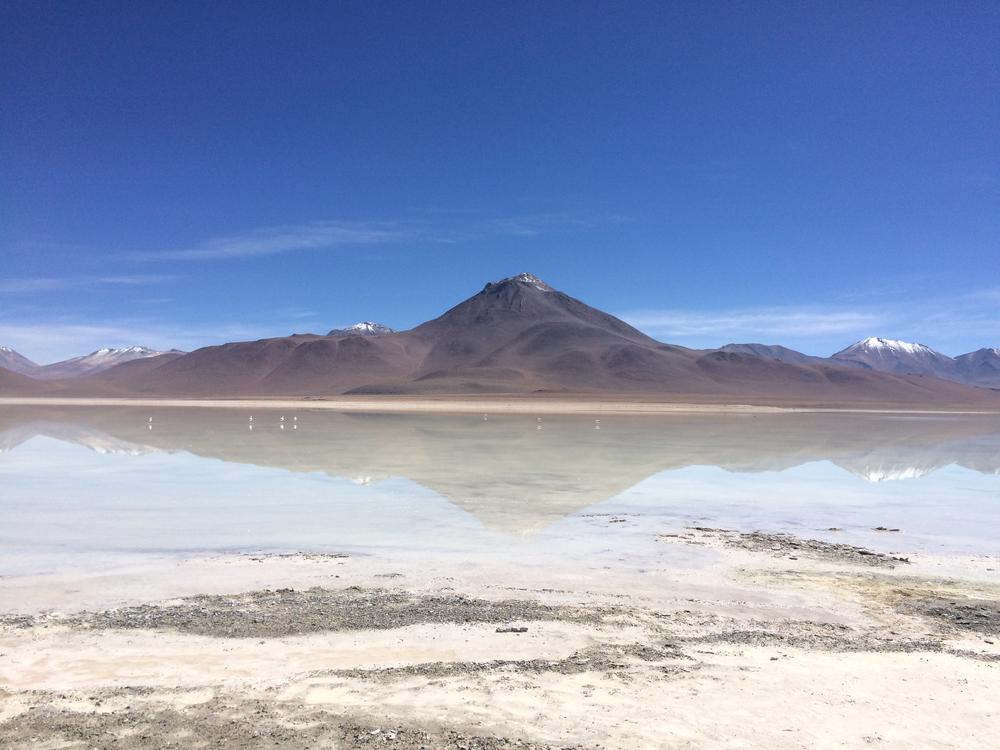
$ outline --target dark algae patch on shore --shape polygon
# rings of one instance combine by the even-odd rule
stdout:
[[[394,667],[366,669],[334,670],[315,674],[314,676],[334,676],[355,679],[406,679],[412,677],[441,678],[503,672],[521,674],[553,673],[567,675],[595,672],[606,674],[622,674],[638,665],[654,665],[672,673],[694,669],[693,659],[671,643],[656,645],[634,643],[630,644],[605,644],[577,651],[563,659],[546,659],[494,660],[482,662],[434,662]]]
[[[355,750],[371,748],[389,748],[401,750],[428,750],[440,748],[442,750],[584,750],[583,746],[575,745],[571,746],[542,744],[514,738],[469,735],[455,730],[428,730],[407,727],[384,729],[380,727],[370,728],[364,724],[345,725],[339,747],[348,750]]]
[[[923,598],[908,598],[903,600],[898,608],[901,612],[923,616],[942,626],[962,631],[972,631],[983,635],[1000,636],[1000,600],[979,600],[967,597],[954,597],[934,596]]]
[[[102,693],[103,700],[132,701],[128,706],[106,711],[77,711],[49,703],[24,712],[0,724],[0,748],[57,747],[79,750],[94,748],[105,750],[159,750],[163,748],[249,750],[278,747],[293,750],[329,748],[352,750],[372,748],[466,750],[586,750],[580,746],[560,746],[535,743],[516,738],[478,734],[455,727],[399,725],[392,721],[382,722],[367,717],[341,716],[329,712],[267,701],[219,697],[185,708],[148,703],[141,692],[125,688]],[[45,696],[39,695],[39,702],[44,703]]]
[[[238,638],[264,638],[300,635],[309,633],[398,628],[418,624],[501,624],[516,621],[548,621],[598,622],[612,611],[548,605],[529,600],[492,601],[457,595],[439,595],[421,596],[403,592],[352,587],[344,590],[315,588],[299,591],[292,589],[263,590],[231,595],[205,595],[186,598],[177,603],[140,605],[77,615],[57,621],[71,626],[98,629],[168,629],[188,634]],[[23,618],[9,624],[20,628],[40,624],[40,620]]]
[[[853,545],[801,538],[787,533],[772,533],[760,531],[744,532],[708,527],[692,527],[689,534],[663,534],[660,538],[698,544],[699,537],[709,536],[717,538],[727,547],[796,560],[799,555],[828,562],[858,564],[877,567],[893,568],[899,565],[911,563],[908,558],[877,552]]]
[[[799,554],[832,562],[844,562],[881,567],[893,567],[911,562],[906,558],[877,552],[853,545],[828,542],[812,539],[805,539],[782,533],[768,533],[756,531],[747,533],[724,532],[723,541],[730,547],[782,556]]]

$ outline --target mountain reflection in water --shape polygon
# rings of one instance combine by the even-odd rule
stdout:
[[[5,408],[0,415],[0,459],[5,475],[38,480],[41,468],[17,468],[17,455],[39,438],[85,447],[100,454],[131,457],[184,456],[219,460],[227,466],[251,466],[344,479],[359,485],[358,491],[374,491],[391,479],[410,480],[475,518],[484,528],[507,533],[533,533],[582,510],[617,497],[653,477],[691,467],[717,467],[733,474],[786,471],[815,462],[828,462],[865,481],[922,480],[945,467],[956,466],[987,475],[1000,475],[1000,419],[994,416],[902,416],[837,414],[713,415],[567,417],[508,415],[470,415],[343,413],[303,409],[295,411],[191,408],[75,407]],[[842,482],[859,482],[844,474]]]

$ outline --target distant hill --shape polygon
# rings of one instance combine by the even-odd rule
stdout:
[[[768,345],[752,343],[737,344],[733,343],[720,347],[719,351],[762,357],[793,364],[810,365],[828,363],[825,358],[808,355],[780,345]]]

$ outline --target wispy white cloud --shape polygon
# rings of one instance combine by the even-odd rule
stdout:
[[[766,338],[772,340],[778,337],[800,337],[819,336],[876,330],[890,321],[886,313],[849,310],[830,310],[772,307],[723,310],[649,310],[626,313],[621,316],[632,325],[653,335],[678,337],[709,336]]]
[[[965,296],[969,303],[995,303],[1000,304],[1000,286],[997,287],[985,288],[974,291]]]
[[[140,274],[136,275],[43,277],[0,279],[0,294],[20,294],[68,290],[74,288],[101,286],[138,286],[155,284],[176,278],[170,275]]]
[[[193,246],[128,253],[130,258],[141,260],[208,260],[258,257],[296,251],[330,249],[348,246],[372,245],[398,242],[413,237],[414,231],[392,223],[350,223],[319,221],[302,224],[260,228],[241,233],[208,239]]]
[[[220,260],[258,257],[290,252],[405,243],[409,241],[454,244],[491,236],[500,236],[528,238],[546,234],[626,224],[635,221],[632,217],[622,214],[585,215],[566,212],[532,214],[497,218],[421,219],[373,222],[314,221],[301,224],[259,228],[202,241],[191,246],[130,252],[125,257],[134,260]]]
[[[501,218],[488,222],[486,226],[487,230],[503,235],[517,237],[532,237],[556,231],[590,230],[605,226],[613,226],[633,223],[635,218],[622,214],[606,214],[584,215],[567,212],[541,213]]]

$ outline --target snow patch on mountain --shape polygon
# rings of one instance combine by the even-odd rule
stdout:
[[[552,287],[531,273],[523,272],[515,276],[505,279],[498,283],[513,282],[520,282],[531,286],[540,291],[549,292],[553,291]]]
[[[334,329],[329,332],[329,336],[344,335],[378,336],[395,333],[394,329],[377,322],[369,321],[363,321],[344,328]]]
[[[855,349],[874,350],[882,350],[884,349],[903,352],[910,354],[928,353],[937,354],[934,350],[923,344],[883,338],[879,337],[869,337],[849,347],[846,351]]]

